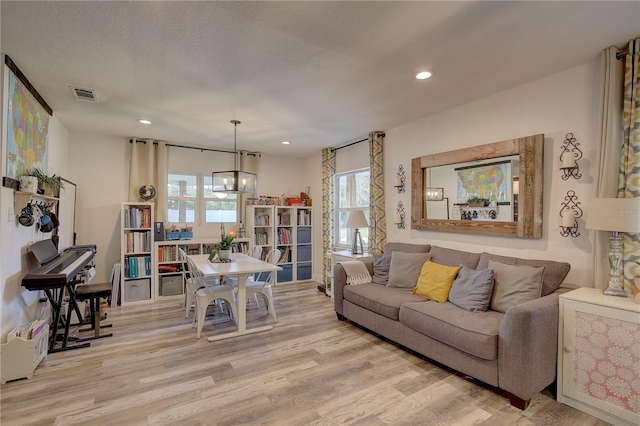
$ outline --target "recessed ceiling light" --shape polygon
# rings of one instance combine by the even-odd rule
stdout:
[[[288,145],[292,143],[289,141],[282,141],[281,143],[284,145]]]
[[[416,79],[422,80],[430,78],[434,73],[434,72],[430,70],[426,70],[421,72],[415,75]]]
[[[138,119],[138,122],[142,124],[147,124],[145,125],[151,124],[151,121],[146,119]]]

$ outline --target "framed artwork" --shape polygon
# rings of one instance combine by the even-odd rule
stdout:
[[[16,179],[26,174],[30,170],[35,167],[46,173],[48,164],[48,138],[49,118],[52,114],[52,110],[9,57],[5,54],[5,71],[8,76],[8,83],[7,99],[8,103],[7,114],[7,163],[6,172],[7,176]]]

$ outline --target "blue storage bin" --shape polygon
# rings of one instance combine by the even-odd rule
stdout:
[[[168,241],[179,240],[180,238],[180,233],[181,232],[177,231],[166,232],[166,240]]]
[[[193,232],[192,232],[183,231],[179,233],[179,238],[182,240],[189,240],[193,238]]]
[[[277,265],[283,268],[282,269],[282,270],[277,272],[277,282],[279,283],[288,282],[292,281],[292,266],[293,265],[290,264],[286,265]]]
[[[302,280],[311,280],[312,278],[312,264],[310,263],[306,263],[302,264],[298,264],[297,267],[297,280],[301,281]]]
[[[311,227],[299,227],[297,230],[297,241],[295,241],[299,244],[310,244],[311,242]]]
[[[301,262],[310,261],[312,260],[312,254],[311,245],[298,245],[297,248],[297,262]]]

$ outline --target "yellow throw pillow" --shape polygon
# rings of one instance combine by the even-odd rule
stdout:
[[[415,288],[411,293],[439,302],[446,302],[453,282],[460,268],[447,266],[435,263],[427,259],[423,266]]]

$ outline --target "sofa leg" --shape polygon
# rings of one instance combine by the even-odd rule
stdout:
[[[508,393],[508,398],[511,405],[519,409],[525,411],[528,406],[530,402],[530,398],[529,400],[525,400],[514,395],[510,393]]]
[[[338,313],[336,313],[337,317],[339,321],[346,321],[347,319],[346,317]]]

